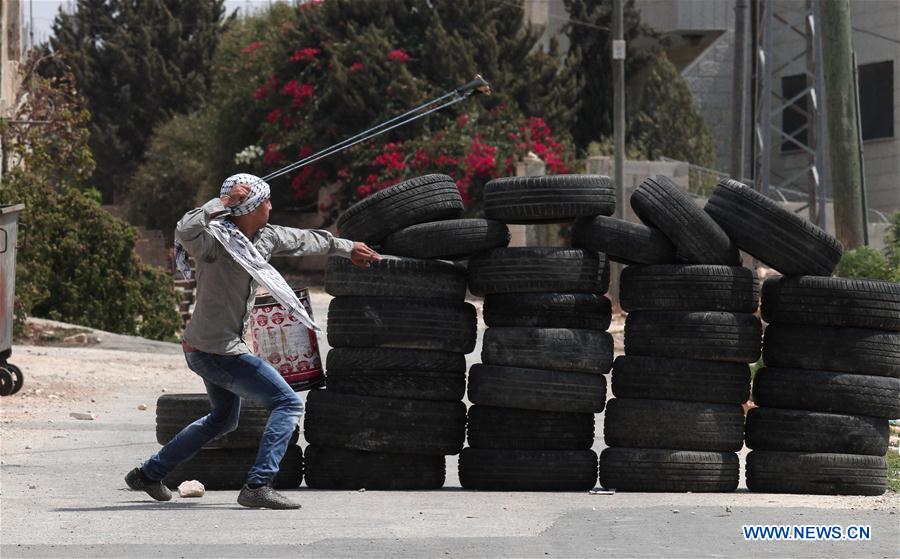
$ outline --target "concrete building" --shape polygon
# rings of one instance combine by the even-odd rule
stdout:
[[[859,62],[865,174],[870,220],[876,221],[900,209],[900,0],[860,0],[851,2],[854,45]],[[734,135],[732,128],[732,84],[735,46],[734,15],[735,0],[634,0],[644,22],[668,39],[667,55],[685,79],[692,92],[695,104],[709,127],[715,141],[717,170],[728,174]],[[523,0],[524,10],[533,23],[546,26],[545,43],[565,25],[565,10],[562,0]],[[794,175],[808,164],[807,156],[790,145],[777,142],[772,154],[772,174],[787,177]],[[801,57],[779,68],[773,82],[789,95],[804,71],[805,59]],[[779,15],[799,29],[804,29],[805,0],[774,0]],[[779,25],[773,48],[786,52],[803,52],[805,38],[785,25]],[[753,78],[748,76],[748,94],[745,117],[747,125],[745,175],[752,174],[753,93],[749,89]],[[787,130],[801,128],[804,122],[797,120],[799,113],[787,109],[782,117],[783,123]],[[748,72],[753,56],[753,32],[751,26],[747,31]],[[748,0],[748,27],[753,25],[752,6],[762,0]],[[830,189],[826,183],[826,193],[830,198]]]
[[[18,75],[19,65],[23,54],[22,49],[23,42],[22,25],[22,0],[3,0],[0,4],[0,116],[8,116],[14,102],[18,88]]]
[[[866,0],[851,2],[853,41],[859,64],[865,174],[870,220],[876,221],[900,208],[900,2],[896,0]],[[732,73],[734,61],[734,0],[635,0],[647,25],[676,40],[668,54],[684,76],[694,96],[694,100],[715,138],[717,153],[717,169],[729,171],[731,143],[734,137],[731,124]],[[807,156],[790,144],[777,142],[772,154],[772,173],[785,177],[794,175],[808,165]],[[774,79],[783,96],[788,97],[804,80],[805,59],[800,57],[778,68]],[[804,51],[805,38],[787,25],[778,25],[772,48],[780,52],[794,53]],[[777,14],[799,30],[804,28],[805,2],[798,0],[775,0]],[[801,128],[805,121],[799,112],[786,109],[782,118],[783,129],[789,131]],[[699,51],[685,48],[692,41],[706,47]],[[748,51],[752,57],[752,33],[748,30]],[[752,130],[752,120],[748,120],[748,135]],[[831,191],[826,183],[827,196]]]

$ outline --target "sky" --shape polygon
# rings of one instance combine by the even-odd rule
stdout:
[[[70,12],[75,4],[74,0],[22,0],[23,4],[26,35],[26,42],[28,35],[28,25],[33,11],[34,31],[34,43],[39,44],[48,40],[52,33],[52,23],[60,8]],[[236,9],[253,11],[265,7],[279,0],[225,0],[226,12],[229,14]]]

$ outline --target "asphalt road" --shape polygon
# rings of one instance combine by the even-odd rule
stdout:
[[[201,499],[176,499],[164,504],[124,489],[123,475],[159,447],[155,441],[153,404],[160,393],[202,391],[202,383],[184,367],[183,358],[171,348],[152,347],[148,353],[129,351],[127,340],[115,339],[118,350],[46,348],[14,347],[14,355],[27,374],[21,399],[4,398],[0,403],[3,436],[0,454],[0,558],[163,557],[229,558],[234,557],[683,557],[712,556],[745,557],[900,557],[900,504],[896,493],[874,498],[753,494],[743,489],[731,494],[655,494],[521,493],[465,491],[459,488],[455,457],[448,457],[446,489],[420,492],[334,491],[293,490],[288,493],[304,507],[293,511],[248,510],[236,505],[237,491],[211,492]],[[871,526],[871,541],[752,542],[743,539],[742,526],[752,524]],[[93,422],[69,418],[68,412],[87,410],[98,416]],[[316,318],[323,318],[327,298],[314,297]],[[602,450],[602,426],[598,424],[596,451]],[[475,362],[480,347],[469,358]]]

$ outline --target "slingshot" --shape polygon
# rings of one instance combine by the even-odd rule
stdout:
[[[344,150],[357,144],[426,116],[432,113],[455,104],[466,99],[475,93],[491,94],[490,85],[479,74],[472,81],[408,111],[402,114],[343,140],[286,166],[263,177],[264,181],[269,181],[297,169]]]

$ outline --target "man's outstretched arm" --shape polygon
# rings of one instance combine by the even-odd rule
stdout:
[[[271,226],[276,235],[277,241],[273,253],[282,256],[336,255],[350,258],[355,265],[366,268],[373,262],[378,262],[382,258],[378,253],[364,243],[336,237],[327,231],[313,229],[309,230],[278,226]]]

